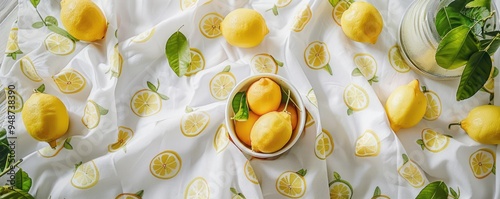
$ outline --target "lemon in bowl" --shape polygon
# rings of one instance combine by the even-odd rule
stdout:
[[[304,104],[298,91],[289,81],[280,76],[272,74],[262,74],[248,77],[237,84],[230,93],[225,108],[225,121],[229,135],[235,145],[246,154],[255,157],[269,159],[275,158],[289,150],[299,139],[303,131],[306,117]],[[246,119],[241,120],[240,116],[245,114],[238,110],[235,110],[235,106],[248,110]]]

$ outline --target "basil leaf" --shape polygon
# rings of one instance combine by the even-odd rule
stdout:
[[[492,63],[491,59],[489,55],[486,51],[480,51],[473,54],[470,58],[465,67],[461,77],[458,89],[456,95],[456,99],[460,101],[469,98],[475,94],[475,93],[481,89],[488,79],[490,75],[492,67]]]
[[[448,196],[448,188],[446,184],[442,181],[436,181],[429,184],[421,190],[419,194],[417,195],[416,199],[446,199]]]
[[[457,9],[452,7],[445,7],[441,9],[440,9],[436,15],[436,21],[435,19],[436,27],[437,31],[441,38],[445,36],[449,31],[464,24],[468,25],[472,24],[472,21],[471,21]]]
[[[53,26],[58,26],[58,22],[56,18],[52,16],[48,16],[45,18],[45,22],[48,24],[55,25]]]
[[[496,51],[500,46],[500,37],[495,37],[497,38],[491,39],[481,40],[480,42],[481,50],[486,50],[490,56],[493,56]],[[489,49],[486,49],[487,48]]]
[[[179,31],[177,31],[171,35],[166,44],[166,55],[170,66],[175,73],[179,77],[183,76],[186,72],[191,60],[189,45],[187,38]]]
[[[465,7],[467,8],[484,7],[488,9],[489,10],[491,6],[491,0],[473,0],[473,1],[466,4]]]
[[[239,104],[239,109],[234,116],[233,119],[237,121],[245,121],[248,119],[249,115],[249,109],[247,104],[246,97],[245,93],[244,92],[240,99]]]
[[[237,113],[239,110],[240,106],[240,102],[242,97],[245,93],[246,92],[238,92],[234,97],[232,101],[232,107],[234,112]]]
[[[446,69],[453,69],[457,68],[466,64],[468,60],[471,55],[479,50],[479,45],[477,40],[474,35],[471,34],[471,29],[464,25],[458,27],[453,29],[446,34],[440,42],[437,49],[435,58],[438,65]]]
[[[40,2],[40,0],[30,0],[31,3],[36,9],[37,7]]]
[[[15,187],[24,191],[28,192],[30,189],[32,185],[32,180],[25,171],[22,170],[22,168],[19,168],[15,175]]]
[[[41,21],[38,22],[36,22],[32,24],[32,27],[38,29],[46,25]]]

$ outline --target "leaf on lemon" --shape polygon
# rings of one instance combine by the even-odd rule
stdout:
[[[23,168],[19,168],[15,175],[15,187],[21,190],[28,192],[30,189],[32,184],[32,180],[26,172],[21,169]]]
[[[442,181],[436,181],[429,184],[421,190],[419,194],[417,195],[416,199],[444,199],[448,197],[448,188],[446,184]]]
[[[480,51],[473,54],[470,58],[465,67],[461,77],[458,89],[456,95],[456,100],[462,100],[467,99],[474,95],[478,91],[481,89],[488,79],[491,71],[492,66],[492,62],[490,56],[486,51]]]
[[[240,98],[239,96],[238,105],[238,110],[235,114],[233,118],[234,120],[239,121],[245,121],[248,119],[249,115],[249,109],[248,107],[245,93],[243,91],[243,93]],[[233,98],[233,104],[234,106],[234,101],[236,98],[237,97]]]
[[[166,55],[171,69],[175,72],[178,77],[184,76],[187,71],[189,65],[191,61],[190,50],[189,44],[187,38],[179,31],[177,31],[171,35],[168,40],[166,44]]]
[[[472,54],[479,51],[479,45],[477,40],[471,32],[471,28],[465,25],[463,25],[449,31],[443,38],[439,44],[436,52],[435,59],[439,66],[446,69],[453,69],[457,68],[466,64]]]
[[[46,23],[51,25],[58,26],[58,22],[56,18],[52,16],[47,16],[45,19],[45,21]]]

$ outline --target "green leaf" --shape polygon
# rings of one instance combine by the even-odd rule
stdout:
[[[242,98],[244,94],[245,96],[245,92],[240,92],[236,93],[232,101],[232,107],[234,112],[237,113],[239,111],[241,98]]]
[[[277,6],[275,4],[272,9],[273,14],[276,16],[278,16],[279,15]]]
[[[335,5],[341,0],[328,0],[329,2],[332,6],[333,7],[337,6]]]
[[[46,23],[51,25],[58,26],[58,22],[56,18],[52,16],[47,16],[45,19],[45,21]]]
[[[175,72],[178,77],[184,76],[186,72],[191,61],[190,50],[189,44],[187,38],[179,31],[177,31],[171,35],[166,44],[166,55],[171,69]]]
[[[229,66],[228,64],[223,70],[222,72],[229,72],[231,68],[230,64]]]
[[[153,84],[151,82],[147,81],[147,85],[150,90],[154,92],[157,92],[157,87]]]
[[[241,198],[246,199],[246,197],[241,193],[236,194],[239,195]]]
[[[27,192],[20,189],[8,187],[9,186],[4,186],[0,188],[0,199],[34,199],[34,197],[32,196]]]
[[[379,187],[377,186],[374,192],[373,197],[376,197],[381,195],[381,191]]]
[[[436,23],[436,29],[441,38],[445,36],[449,31],[464,24],[469,26],[472,22],[465,16],[461,13],[460,14],[460,10],[452,7],[443,7],[443,8],[439,10],[436,16],[435,25]]]
[[[71,35],[65,30],[57,26],[51,24],[47,24],[48,29],[55,33],[59,34],[70,39],[75,42],[80,41]]]
[[[458,89],[456,95],[456,99],[460,101],[461,100],[467,99],[474,95],[478,91],[481,89],[488,79],[492,68],[492,63],[491,59],[489,55],[486,51],[480,51],[473,54],[470,58],[465,67],[461,77]]]
[[[402,164],[406,164],[409,160],[408,156],[406,154],[402,154],[402,156],[404,163]]]
[[[494,67],[492,77],[495,78],[499,73],[499,71],[497,67]]]
[[[305,176],[307,173],[307,169],[302,169],[296,172],[296,173],[301,176]]]
[[[7,138],[7,133],[5,129],[3,127],[0,131],[0,154],[2,154],[0,157],[0,171],[1,173],[4,169],[8,169],[9,165],[10,165],[9,158],[10,153],[10,149]]]
[[[347,111],[347,115],[349,116],[353,114],[354,113],[352,109],[348,108]]]
[[[352,72],[351,75],[354,76],[363,76],[363,74],[361,72],[359,68],[355,68]]]
[[[500,31],[488,31],[490,32],[485,32],[485,35],[492,36],[493,36],[493,37],[498,35],[499,33],[500,35]]]
[[[45,89],[45,85],[43,84],[41,84],[36,90],[40,93],[44,93]]]
[[[479,45],[477,40],[474,35],[470,33],[471,29],[464,25],[458,27],[453,29],[446,34],[440,42],[437,49],[435,58],[439,66],[446,69],[453,69],[457,68],[466,64],[469,59],[471,55],[479,50]]]
[[[425,145],[422,139],[419,139],[415,142],[419,145],[420,145],[422,150],[426,149],[425,148]]]
[[[271,57],[274,61],[279,67],[283,67],[284,63],[276,59],[272,56]]]
[[[473,1],[466,4],[465,7],[467,8],[484,7],[488,9],[489,10],[491,6],[491,0],[473,0]]]
[[[480,42],[481,50],[486,50],[490,56],[493,56],[496,51],[497,51],[500,46],[500,37],[496,37],[492,39],[488,39],[482,40]]]
[[[233,118],[234,120],[239,121],[245,121],[248,119],[249,115],[249,109],[248,107],[245,93],[243,93],[243,94],[240,98],[238,106],[239,107],[237,112],[235,114]]]
[[[32,184],[32,180],[26,172],[21,169],[23,168],[19,168],[15,175],[15,187],[24,191],[28,192],[30,189]]]
[[[96,103],[95,104],[97,107],[99,111],[100,115],[106,115],[109,111],[100,105]]]
[[[144,190],[141,190],[135,193],[135,195],[139,197],[142,197],[144,193]]]
[[[448,6],[448,7],[452,7],[458,10],[462,10],[465,6],[468,3],[474,0],[458,0],[451,2]]]
[[[419,194],[417,195],[416,199],[447,199],[448,195],[448,189],[446,184],[442,181],[436,181],[429,184],[421,190]]]
[[[341,176],[336,172],[335,171],[333,175],[335,180],[340,180],[341,178]]]
[[[492,172],[495,176],[496,174],[496,164],[494,164],[492,170]]]
[[[451,195],[455,198],[458,198],[458,196],[454,189],[450,187],[450,191]]]
[[[160,98],[164,100],[168,100],[169,98],[169,97],[163,94],[157,92],[157,93],[160,97]]]
[[[41,21],[38,22],[36,22],[32,24],[32,27],[38,29],[46,25]]]
[[[68,138],[67,138],[64,143],[64,146],[63,146],[65,149],[72,150],[73,148],[71,144],[70,145],[71,138],[72,137]]]
[[[37,7],[40,2],[40,0],[30,0],[31,3],[36,9]]]
[[[233,194],[237,195],[238,194],[237,190],[233,187],[231,187],[230,190]]]
[[[477,21],[481,20],[487,17],[490,13],[488,9],[484,7],[474,7],[472,8],[466,9],[463,11],[463,15],[470,19]],[[472,25],[472,22],[471,24],[468,25]]]
[[[332,70],[329,64],[326,64],[324,67],[325,70],[331,75],[333,75]]]

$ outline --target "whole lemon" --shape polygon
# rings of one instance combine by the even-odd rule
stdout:
[[[341,27],[346,36],[355,41],[362,42],[366,42],[370,43],[375,44],[382,30],[383,26],[383,20],[381,15],[377,9],[371,4],[367,2],[355,1],[357,2],[352,3],[348,9],[342,14],[341,21]]]
[[[286,111],[290,114],[291,120],[292,129],[293,131],[296,127],[298,119],[297,111],[294,105],[290,103],[289,103],[287,107],[286,106]],[[283,111],[285,107],[286,104],[284,103],[282,103],[277,110],[278,111]]]
[[[104,14],[101,10],[93,1],[89,0],[62,0],[60,4],[61,4],[61,11],[60,16],[62,23],[66,29],[71,35],[80,40],[87,41],[95,41],[104,38],[107,28],[107,21]]]
[[[252,9],[240,8],[229,13],[220,24],[220,28],[223,36],[227,41],[230,44],[237,47],[248,48],[254,47],[258,45],[262,42],[264,38],[269,32],[268,28],[266,24],[265,20],[260,13]]]
[[[246,93],[247,97],[247,100],[249,107],[255,114],[260,115],[273,111],[276,111],[280,105],[281,101],[281,89],[279,85],[275,82],[269,78],[263,77],[251,84]]]
[[[24,124],[29,134],[36,140],[41,141],[48,142],[52,148],[56,148],[56,140],[66,134],[69,126],[69,115],[65,106],[61,100],[55,96],[49,94],[34,92],[25,103],[21,113]]]
[[[251,111],[249,111],[249,116],[247,120],[245,121],[239,121],[235,120],[235,132],[238,138],[244,143],[248,146],[251,146],[250,134],[255,122],[258,120],[259,116],[254,113]]]
[[[251,136],[252,150],[256,152],[271,153],[275,152],[279,150],[285,146],[291,138],[292,132],[291,118],[289,114],[282,112],[273,111],[265,114],[260,117],[255,123],[252,129],[250,136]]]
[[[419,123],[425,114],[427,105],[427,99],[423,93],[420,89],[419,81],[415,79],[408,84],[399,87],[394,90],[390,95],[386,102],[385,110],[389,119],[391,127],[395,132],[402,128],[409,128],[414,126]]]
[[[462,128],[472,139],[480,143],[485,144],[500,144],[500,107],[492,105],[484,105],[473,108],[470,112],[467,117],[459,123],[449,124],[452,125],[460,124]]]

